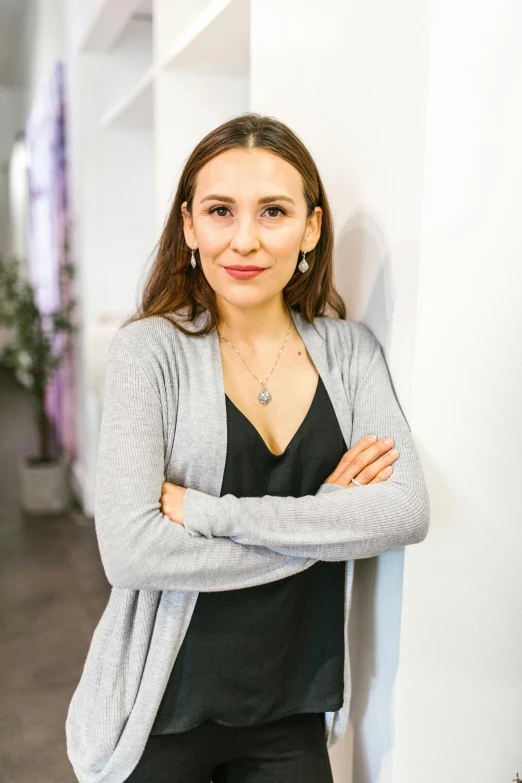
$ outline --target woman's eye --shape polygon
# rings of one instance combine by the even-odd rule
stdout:
[[[221,210],[229,211],[228,207],[224,206],[217,206],[209,210],[209,214],[215,214],[219,217],[224,217],[227,216],[217,212]],[[279,207],[272,206],[266,208],[265,212],[275,211],[281,214],[286,214],[285,210]],[[271,218],[275,218],[279,216],[278,214],[272,214],[268,216]]]
[[[267,207],[267,211],[274,210],[275,210],[282,214],[286,214],[284,210],[282,208],[274,206],[270,206],[272,207]],[[272,215],[269,217],[277,217],[277,215]]]
[[[228,208],[224,206],[217,206],[219,207],[215,207],[209,210],[209,214],[212,214],[217,213],[218,210],[228,210]],[[220,217],[223,215],[217,215]]]

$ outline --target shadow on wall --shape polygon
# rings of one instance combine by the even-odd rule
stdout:
[[[376,217],[370,213],[359,211],[348,220],[342,229],[336,242],[336,285],[347,306],[348,319],[365,323],[374,330],[386,354],[392,344],[395,330],[401,353],[397,358],[405,357],[410,366],[403,363],[400,368],[401,381],[405,380],[402,370],[406,372],[406,381],[413,365],[413,353],[417,320],[418,280],[420,245],[418,241],[408,240],[393,245],[388,242]]]
[[[332,752],[332,762],[336,783],[391,783],[394,745],[395,689],[399,650],[404,548],[380,556],[356,561],[349,628],[349,639],[352,685],[350,725],[346,735]],[[401,333],[394,336],[398,341],[405,371],[399,366],[398,375],[408,384],[413,362],[417,292],[418,244],[409,241],[391,249],[376,217],[370,213],[359,211],[352,216],[343,227],[336,242],[336,286],[347,307],[347,319],[365,323],[376,335],[386,355],[391,344],[395,315],[398,311],[410,343],[406,345]],[[397,289],[405,296],[405,301],[397,302]]]
[[[390,252],[383,232],[377,220],[370,213],[358,211],[344,225],[336,241],[336,285],[347,306],[347,319],[357,321],[363,321],[372,328],[371,324],[378,324],[381,335],[390,335],[395,302],[390,266]]]

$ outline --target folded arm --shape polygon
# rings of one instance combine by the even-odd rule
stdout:
[[[238,498],[231,494],[218,498],[188,487],[183,500],[183,521],[186,530],[194,537],[229,537],[240,544],[265,546],[276,552],[326,560],[343,560],[375,556],[392,549],[422,541],[427,535],[429,523],[429,499],[419,458],[409,427],[397,401],[380,344],[370,330],[361,323],[353,327],[358,341],[358,353],[362,364],[355,379],[349,365],[350,349],[345,351],[344,379],[349,394],[349,380],[355,388],[352,401],[353,411],[352,444],[368,434],[375,433],[378,438],[392,437],[400,454],[393,464],[393,474],[384,482],[347,488],[324,483],[317,494],[297,498],[271,496]]]
[[[102,563],[109,583],[115,587],[150,590],[216,591],[242,588],[274,581],[306,569],[316,561],[291,554],[280,554],[264,546],[244,545],[227,538],[208,539],[189,535],[185,528],[173,522],[161,512],[161,488],[164,481],[164,435],[160,399],[140,364],[133,355],[132,347],[121,330],[113,337],[107,369],[95,482],[95,526]]]

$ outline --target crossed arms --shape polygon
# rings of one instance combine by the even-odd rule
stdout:
[[[355,324],[359,339],[364,342],[364,360],[353,393],[352,444],[372,431],[379,437],[392,436],[400,453],[390,478],[381,483],[347,489],[333,484],[323,484],[316,494],[298,498],[269,496],[238,498],[230,494],[218,497],[187,487],[183,504],[184,527],[172,522],[161,510],[160,496],[164,475],[164,448],[162,414],[158,395],[121,330],[113,338],[107,370],[95,485],[95,523],[102,562],[109,582],[116,587],[151,590],[217,591],[243,588],[280,579],[310,567],[316,560],[343,560],[375,556],[392,549],[424,540],[429,528],[429,500],[419,457],[408,425],[397,402],[379,343],[367,327]]]

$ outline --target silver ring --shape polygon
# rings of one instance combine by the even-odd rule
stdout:
[[[360,483],[353,478],[352,479],[351,481],[354,483],[358,486],[363,486]]]

